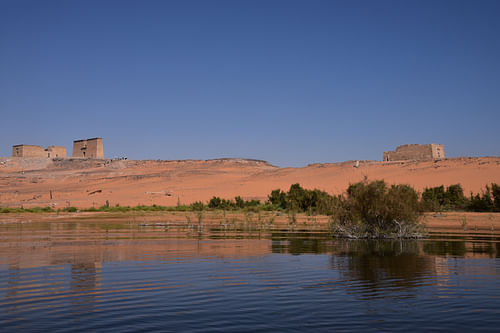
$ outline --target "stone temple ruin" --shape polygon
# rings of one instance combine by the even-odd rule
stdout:
[[[75,140],[73,144],[73,150],[72,157],[91,158],[103,159],[104,158],[102,138],[90,138],[92,139]]]
[[[405,144],[397,147],[395,151],[388,151],[384,152],[383,157],[383,161],[391,161],[414,160],[428,160],[443,159],[445,158],[444,145],[440,144],[428,144],[424,145],[416,144]]]
[[[12,146],[12,157],[35,158],[67,158],[67,153],[65,146],[50,146],[45,149],[42,146],[21,144]],[[104,158],[102,138],[90,138],[92,139],[79,140],[75,140],[73,144],[73,150],[72,157],[81,158],[89,158],[102,159]]]
[[[65,158],[67,155],[66,148],[62,146],[50,146],[45,149],[41,146],[35,145],[26,145],[22,144],[20,145],[16,145],[12,147],[12,157],[32,157],[45,158],[43,157],[50,158]]]

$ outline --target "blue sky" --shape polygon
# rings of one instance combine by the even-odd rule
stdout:
[[[10,156],[14,144],[66,145],[70,154],[73,139],[103,137],[106,157],[126,156],[131,159],[205,159],[223,157],[261,158],[279,166],[300,166],[318,162],[333,162],[357,159],[381,159],[383,151],[408,143],[444,143],[447,156],[500,156],[500,1],[272,1],[113,1],[71,0],[49,1],[0,0],[0,156]]]

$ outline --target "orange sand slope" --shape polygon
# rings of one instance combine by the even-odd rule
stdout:
[[[0,206],[21,206],[28,207],[54,205],[58,207],[73,206],[80,207],[101,206],[108,200],[111,205],[125,205],[150,204],[165,205],[188,204],[197,200],[208,201],[213,195],[229,199],[239,195],[246,199],[266,199],[271,190],[278,188],[287,190],[292,183],[299,183],[306,188],[318,188],[333,194],[342,193],[350,183],[362,180],[365,176],[372,180],[383,179],[390,184],[399,183],[409,184],[421,191],[426,187],[461,183],[467,195],[470,191],[479,192],[489,183],[500,183],[500,157],[483,157],[479,158],[455,158],[438,161],[425,161],[385,162],[361,161],[357,169],[354,162],[326,164],[314,164],[300,168],[279,168],[262,161],[238,159],[222,159],[203,161],[194,160],[176,161],[133,161],[117,160],[0,158]]]

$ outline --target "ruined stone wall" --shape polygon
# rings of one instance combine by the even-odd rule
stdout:
[[[444,145],[440,144],[431,144],[432,154],[433,159],[443,159],[445,158]]]
[[[14,145],[12,149],[12,157],[47,157],[44,149],[42,146],[30,145]]]
[[[441,159],[445,158],[444,151],[444,146],[440,144],[429,144],[425,145],[415,144],[408,144],[406,145],[398,146],[395,151],[390,151],[384,152],[383,160],[386,161],[416,160],[424,160]]]
[[[45,150],[47,154],[47,157],[52,158],[63,158],[67,157],[67,152],[65,147],[61,146],[50,146]]]
[[[79,140],[74,141],[72,157],[89,158],[100,158],[100,159],[104,158],[102,138],[91,138],[93,139]]]

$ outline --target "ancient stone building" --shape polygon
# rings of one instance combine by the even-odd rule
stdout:
[[[22,144],[20,145],[16,145],[12,147],[12,157],[21,157],[54,158],[58,157],[63,158],[67,157],[66,148],[62,146],[49,146],[46,150],[42,146],[34,145],[26,145]]]
[[[73,146],[73,150],[72,157],[89,158],[99,158],[103,159],[104,157],[102,138],[92,138],[90,139],[78,140],[74,141]]]
[[[67,152],[65,147],[61,146],[50,146],[45,149],[45,150],[47,157],[52,158],[63,158],[67,157]]]
[[[383,161],[390,161],[413,160],[424,160],[443,159],[445,158],[444,145],[440,144],[429,144],[425,145],[415,144],[405,144],[397,147],[395,151],[388,151],[384,152],[383,157]]]
[[[20,145],[16,145],[12,147],[12,157],[46,157],[45,152],[43,147],[42,146],[32,145],[26,145],[22,144]]]

